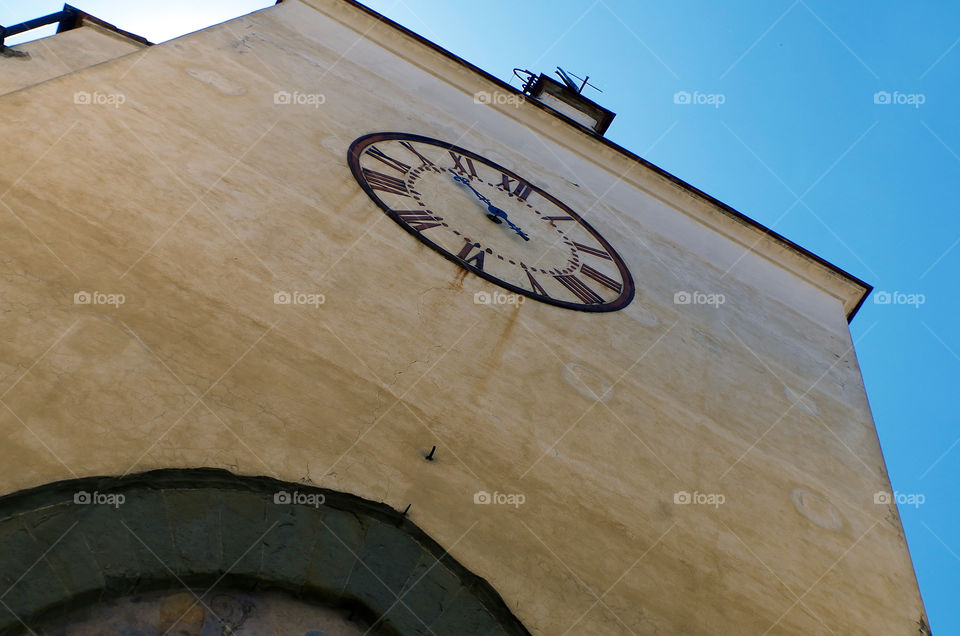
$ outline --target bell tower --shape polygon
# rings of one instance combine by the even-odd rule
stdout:
[[[156,45],[70,7],[40,20],[69,26],[55,36],[3,49],[0,74],[0,388],[0,633],[100,633],[483,634],[916,634],[927,624],[848,328],[871,286],[604,137],[614,114],[585,95],[588,76],[529,74],[521,91],[352,0],[287,0],[279,5]]]

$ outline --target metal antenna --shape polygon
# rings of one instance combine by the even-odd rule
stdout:
[[[603,91],[594,85],[588,82],[589,76],[582,78],[571,73],[565,72],[559,65],[557,68],[557,73],[568,87],[581,95],[584,88],[588,86],[602,93]],[[579,86],[570,78],[575,78],[582,82]]]
[[[556,73],[570,89],[578,93],[581,92],[577,85],[563,69],[558,66]]]

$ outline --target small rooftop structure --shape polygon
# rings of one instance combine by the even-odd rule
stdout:
[[[153,44],[141,36],[122,30],[113,25],[80,10],[66,3],[62,10],[57,12],[23,22],[15,25],[7,26],[0,25],[0,48],[4,48],[6,38],[52,24],[58,24],[57,33],[73,30],[87,24],[92,24],[147,46]]]

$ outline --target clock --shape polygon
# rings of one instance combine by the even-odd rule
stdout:
[[[365,135],[352,142],[347,156],[350,169],[364,191],[391,219],[426,245],[467,270],[517,294],[559,307],[590,312],[607,312],[625,308],[635,295],[630,271],[608,241],[570,207],[529,180],[472,151],[446,142],[414,134],[386,132]]]

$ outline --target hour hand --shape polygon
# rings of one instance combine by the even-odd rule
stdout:
[[[512,230],[518,235],[526,241],[530,240],[529,236],[520,228],[508,220],[507,219],[507,223]]]
[[[492,218],[497,217],[496,220],[499,224],[501,218],[505,221],[512,230],[526,241],[530,240],[528,235],[519,227],[512,223],[505,212],[491,204],[487,206]]]

